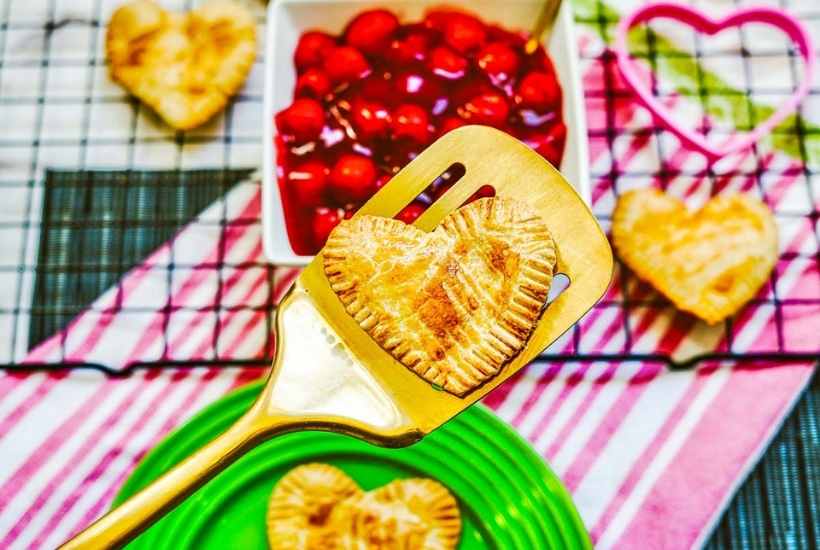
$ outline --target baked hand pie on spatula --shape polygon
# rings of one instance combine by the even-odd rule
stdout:
[[[606,237],[577,191],[539,154],[503,132],[484,126],[464,126],[445,134],[408,164],[371,198],[302,272],[276,311],[276,355],[266,387],[248,412],[221,435],[68,543],[68,549],[121,544],[130,539],[208,479],[261,441],[290,431],[312,429],[348,434],[384,446],[402,446],[415,442],[484,396],[531,361],[583,316],[604,293],[612,277],[613,257]],[[390,221],[435,179],[457,165],[462,176],[416,220],[411,228]],[[495,189],[495,198],[461,206],[488,183]],[[558,294],[558,277],[570,283]]]
[[[406,366],[428,381],[456,395],[462,395],[494,376],[505,363],[522,349],[545,305],[556,261],[556,249],[546,223],[523,203],[504,198],[484,198],[453,211],[429,234],[397,220],[367,215],[344,221],[332,231],[323,252],[325,274],[347,311],[378,343]]]

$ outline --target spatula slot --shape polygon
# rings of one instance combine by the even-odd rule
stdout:
[[[466,168],[460,161],[452,164],[432,181],[428,189],[434,192],[439,192],[440,193],[443,188],[451,186],[461,179],[466,172]]]
[[[571,283],[569,276],[563,273],[558,273],[553,276],[546,303],[548,305],[558,298],[562,293],[568,289]]]

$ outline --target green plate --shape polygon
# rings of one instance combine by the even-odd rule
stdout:
[[[427,477],[440,481],[459,499],[464,527],[460,549],[549,549],[592,548],[588,536],[565,488],[522,438],[487,409],[475,405],[418,443],[403,449],[383,449],[346,436],[317,432],[300,432],[271,439],[233,464],[129,545],[129,549],[266,549],[265,514],[269,495],[278,479],[299,463],[318,461],[334,464],[344,470],[366,490],[380,486],[396,478]],[[113,505],[121,503],[160,474],[219,434],[247,410],[261,389],[262,383],[254,383],[230,394],[209,406],[164,440],[144,458],[120,490]]]

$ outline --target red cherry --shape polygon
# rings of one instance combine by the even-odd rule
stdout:
[[[393,113],[392,129],[394,138],[408,138],[418,143],[423,144],[429,140],[428,115],[426,110],[416,105],[410,104],[403,104],[396,109]]]
[[[424,60],[427,54],[428,42],[428,37],[420,33],[408,34],[404,39],[395,39],[391,42],[388,54],[389,59],[396,64],[406,64]]]
[[[355,17],[348,26],[345,34],[347,43],[370,55],[376,55],[383,52],[388,43],[391,36],[399,26],[399,21],[393,13],[383,9],[379,9],[364,12]]]
[[[291,140],[301,143],[317,138],[324,127],[325,114],[321,104],[314,99],[302,98],[296,100],[287,108],[276,115],[277,128],[286,140]]]
[[[350,81],[360,78],[370,71],[370,66],[367,60],[360,51],[355,48],[348,46],[341,46],[331,50],[324,60],[324,68],[331,81],[338,84],[343,82]]]
[[[477,58],[477,62],[480,67],[491,76],[496,78],[503,79],[509,78],[515,74],[518,68],[519,62],[519,57],[511,47],[504,43],[495,42],[487,45],[480,51]]]
[[[409,204],[396,215],[396,219],[400,220],[407,224],[412,224],[426,209],[425,205],[418,202],[413,202]]]
[[[331,191],[339,203],[352,203],[363,202],[371,196],[374,190],[377,173],[375,165],[370,158],[357,154],[344,154],[337,161],[330,174],[330,181]]]
[[[293,192],[295,198],[298,203],[304,206],[318,206],[323,203],[325,194],[327,169],[324,164],[318,161],[309,161],[298,166],[289,172],[287,176],[289,189]]]
[[[375,183],[375,189],[378,191],[383,187],[392,179],[393,175],[391,174],[383,174],[378,177]]]
[[[346,220],[352,218],[360,206],[361,205],[351,203],[344,206],[344,213],[343,218]]]
[[[331,84],[326,74],[320,70],[315,68],[310,68],[297,78],[295,90],[295,97],[302,97],[306,96],[320,99],[329,93],[331,89]]]
[[[344,216],[344,211],[340,208],[334,208],[320,207],[315,209],[312,221],[312,228],[314,243],[317,248],[321,248],[325,243],[330,233],[340,222]]]
[[[362,100],[354,100],[351,113],[351,121],[357,136],[361,139],[368,140],[385,136],[390,127],[391,119],[390,114],[384,106],[377,102]]]
[[[505,97],[501,94],[497,92],[486,92],[473,98],[463,105],[459,110],[459,114],[466,120],[472,123],[492,125],[493,126],[502,125],[506,120],[509,113],[509,107]]]
[[[443,88],[435,79],[421,73],[412,71],[408,71],[397,75],[395,79],[395,90],[398,94],[400,98],[405,98],[411,102],[429,106],[445,95]]]
[[[529,73],[521,79],[517,87],[515,98],[516,102],[523,107],[540,111],[557,109],[560,102],[561,92],[555,77],[544,72],[537,71]]]
[[[426,14],[422,24],[427,28],[442,31],[444,30],[448,22],[453,18],[462,15],[458,12],[444,9],[436,9],[430,11]]]
[[[372,74],[359,83],[359,95],[364,99],[374,100],[380,102],[388,102],[395,94],[392,81],[380,74]]]
[[[453,14],[446,23],[444,29],[444,39],[446,43],[457,51],[462,53],[466,53],[482,46],[486,38],[486,31],[484,25],[477,19],[466,14]]]
[[[336,45],[335,40],[330,36],[322,32],[316,31],[311,31],[303,34],[300,38],[294,53],[294,61],[296,68],[300,71],[312,66],[320,65],[326,56]]]
[[[434,73],[444,78],[451,79],[456,79],[465,76],[468,64],[467,60],[462,56],[443,46],[439,46],[431,51],[428,63],[428,68]]]
[[[443,135],[455,129],[466,125],[466,122],[462,119],[458,117],[448,117],[443,120],[439,129],[439,135]]]
[[[546,132],[542,131],[532,132],[522,137],[523,142],[535,150],[555,166],[559,166],[562,158],[566,139],[566,127],[561,121],[551,127]]]

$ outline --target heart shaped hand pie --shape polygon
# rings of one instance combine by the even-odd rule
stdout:
[[[440,484],[429,479],[406,479],[394,481],[380,488],[347,499],[333,509],[331,522],[338,535],[341,548],[398,548],[436,550],[449,550],[457,547],[461,529],[461,521],[458,506],[452,495]]]
[[[185,15],[168,12],[149,0],[135,0],[118,8],[112,16],[107,29],[106,45],[112,76],[137,97],[151,107],[171,126],[184,130],[201,125],[224,108],[228,100],[242,85],[254,61],[256,44],[254,19],[242,6],[225,1],[211,2]]]
[[[272,548],[280,549],[315,548],[333,548],[327,544],[336,538],[335,533],[329,531],[330,514],[337,505],[346,499],[361,494],[361,490],[355,482],[339,469],[326,464],[317,463],[300,466],[292,470],[279,481],[272,495],[267,515],[268,533]]]
[[[272,549],[287,550],[379,549],[398,548],[436,550],[452,550],[458,545],[461,528],[461,520],[457,502],[445,487],[431,479],[406,479],[394,481],[380,488],[364,493],[342,470],[326,464],[316,463],[297,467],[282,478],[277,484],[271,496],[267,518],[269,541]]]
[[[323,251],[325,272],[331,285],[348,312],[377,343],[424,379],[460,396],[497,374],[503,365],[522,350],[544,308],[556,261],[556,248],[546,225],[522,204],[501,198],[484,198],[450,213],[433,232],[427,233],[396,220],[364,215],[343,222],[333,230]]]
[[[648,281],[682,310],[692,313],[710,323],[716,323],[731,315],[756,294],[768,278],[777,258],[778,249],[776,225],[769,210],[762,202],[747,195],[736,194],[715,196],[698,212],[689,212],[682,202],[654,188],[625,192],[619,199],[613,215],[612,235],[613,243],[621,258],[639,277]]]

